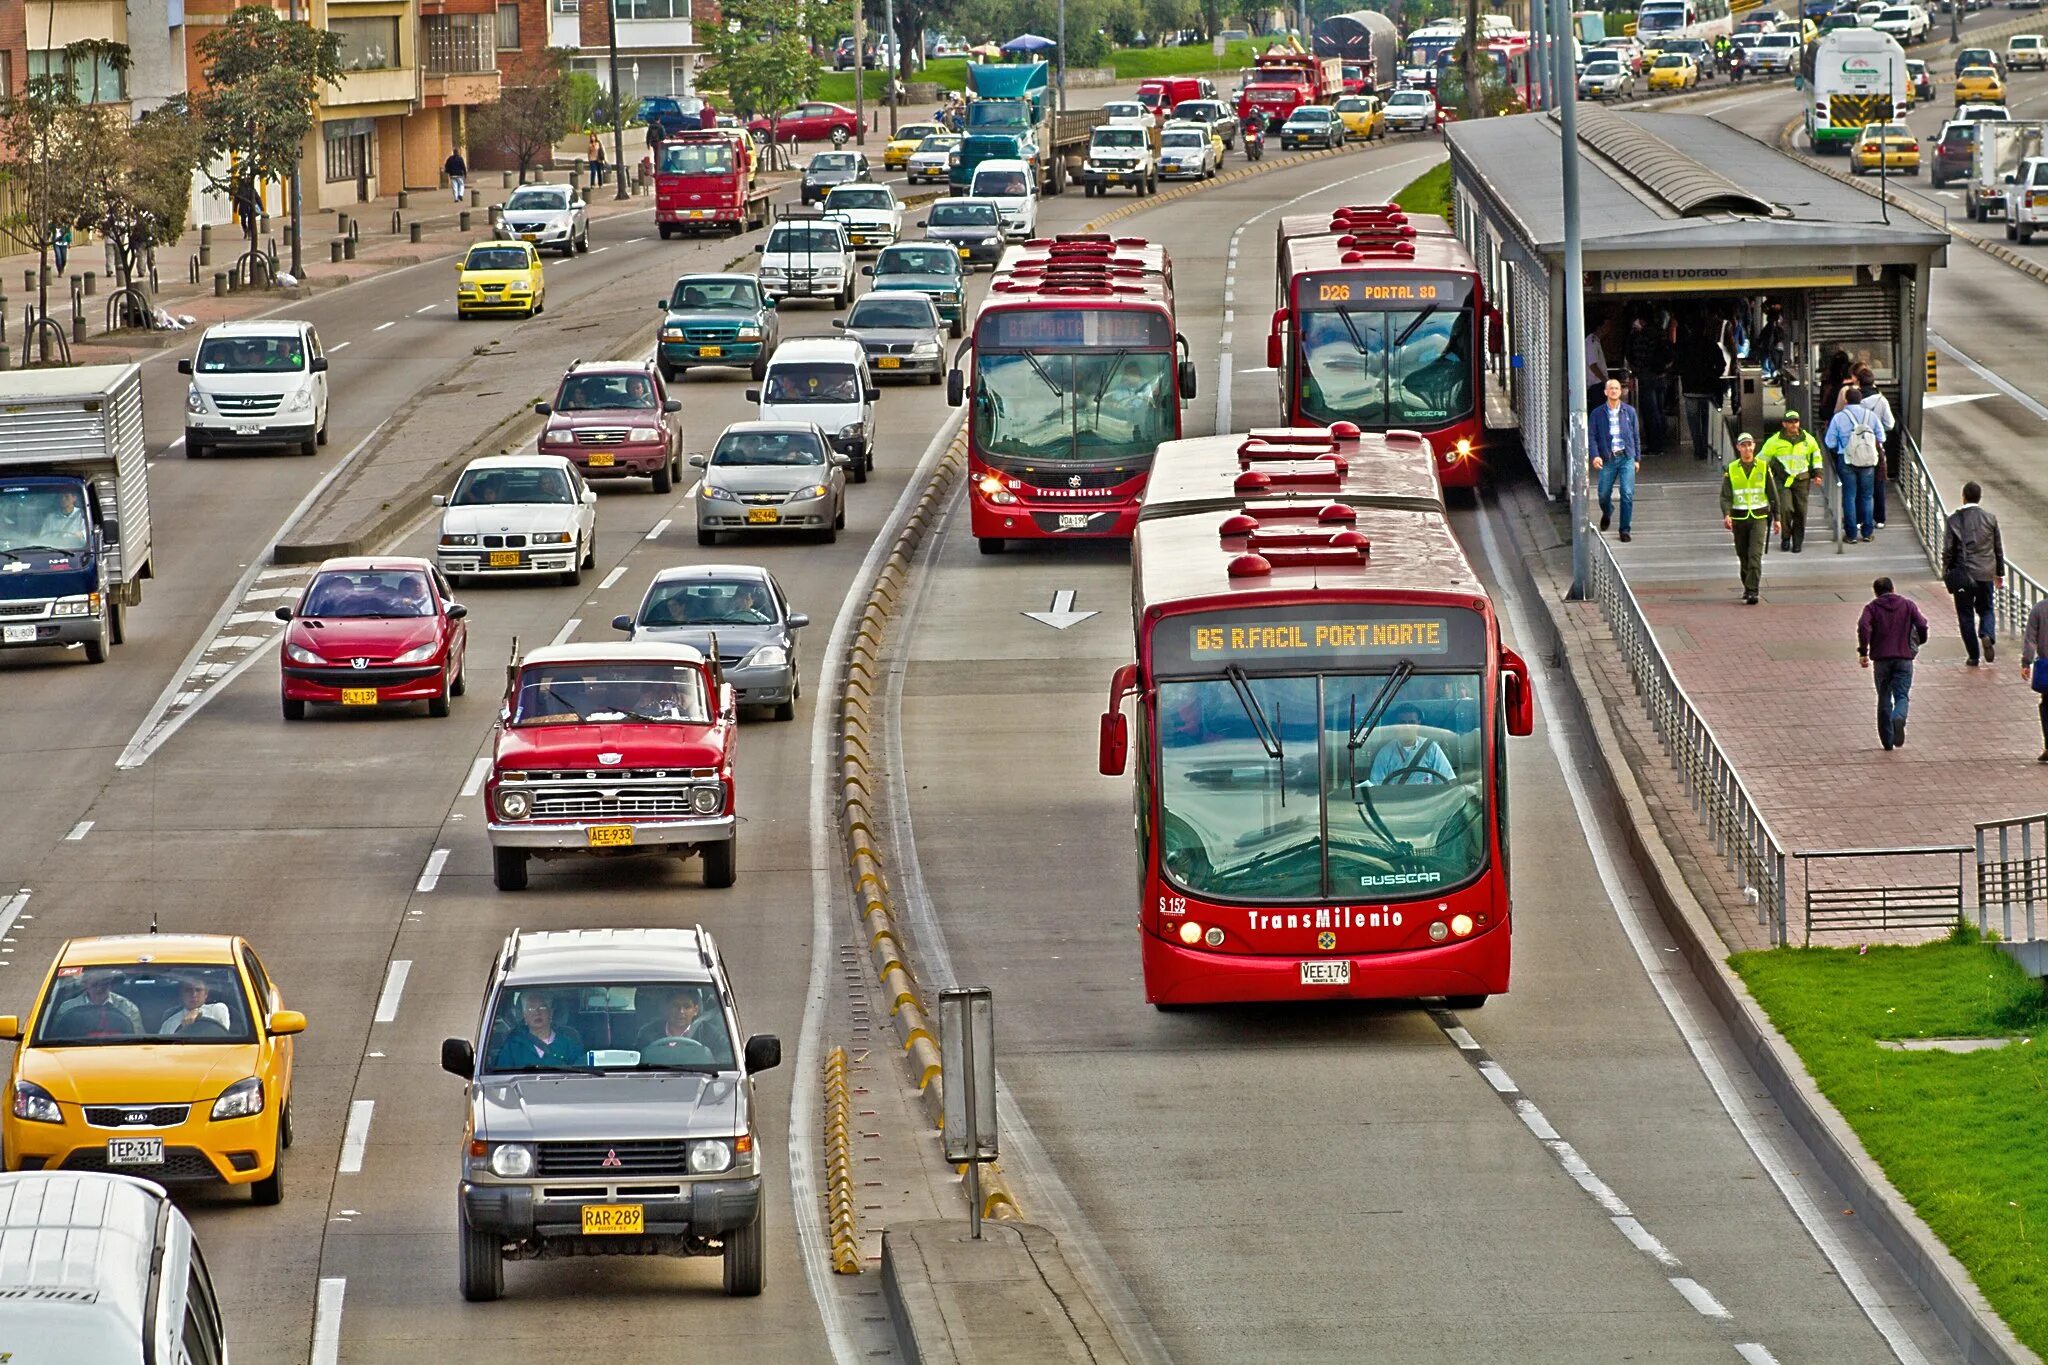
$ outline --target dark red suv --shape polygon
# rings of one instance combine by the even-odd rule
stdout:
[[[564,376],[552,403],[537,403],[534,410],[547,420],[537,443],[540,453],[569,458],[588,480],[622,477],[648,477],[654,493],[668,493],[681,471],[680,401],[669,398],[654,365],[630,362],[577,363]]]
[[[1930,172],[1932,186],[1940,188],[1957,179],[1967,180],[1971,173],[1974,144],[1978,126],[1975,121],[1956,121],[1945,124],[1933,145],[1933,160]]]

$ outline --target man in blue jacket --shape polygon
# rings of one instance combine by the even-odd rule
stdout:
[[[1593,409],[1589,419],[1589,451],[1592,469],[1598,476],[1598,493],[1601,512],[1600,529],[1605,532],[1611,524],[1614,486],[1619,482],[1621,503],[1619,540],[1629,542],[1637,466],[1641,453],[1641,428],[1636,408],[1623,402],[1621,381],[1609,378],[1604,387],[1605,402]]]

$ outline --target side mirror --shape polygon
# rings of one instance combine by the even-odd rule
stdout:
[[[759,1034],[748,1037],[744,1047],[744,1064],[748,1075],[776,1068],[781,1062],[781,1048],[779,1039],[776,1035]]]
[[[703,455],[699,454],[697,455],[691,455],[687,457],[687,463],[690,467],[702,469],[707,467],[707,457]]]
[[[453,603],[447,607],[446,616],[451,620],[461,620],[466,618],[469,613],[465,604]]]
[[[1127,764],[1129,743],[1128,718],[1120,711],[1102,713],[1100,720],[1098,766],[1102,775],[1123,775]]]
[[[282,621],[290,621],[293,617],[293,609],[288,606],[279,606],[273,611],[276,618]]]
[[[21,1027],[19,1017],[14,1015],[0,1016],[0,1041],[17,1041],[21,1036]]]
[[[950,407],[960,407],[964,401],[964,376],[958,368],[949,371],[947,381],[947,401]]]
[[[1504,647],[1501,651],[1502,678],[1508,731],[1511,736],[1524,737],[1534,733],[1533,690],[1526,662],[1515,652]]]
[[[841,318],[833,318],[831,321],[831,326],[836,329],[844,329],[847,324],[846,320]],[[2011,177],[2007,177],[2009,182]]]
[[[266,1020],[266,1031],[275,1036],[295,1035],[304,1032],[307,1026],[307,1019],[303,1013],[293,1010],[280,1010],[270,1013]]]
[[[1270,321],[1266,352],[1266,366],[1277,371],[1285,364],[1285,357],[1282,336],[1282,328],[1288,321],[1290,310],[1285,307],[1274,311]]]
[[[310,365],[311,373],[326,373],[329,369],[329,359],[323,355],[312,359]]]
[[[761,399],[762,390],[756,388],[744,390],[744,400],[750,403],[759,403]]]
[[[682,405],[680,400],[670,399],[665,399],[663,406],[663,412],[667,414],[672,414],[682,411]]]
[[[535,415],[547,416],[552,415],[553,410],[551,405],[546,402],[535,402],[534,407]]]
[[[446,507],[448,504],[448,495],[445,493],[436,493],[434,496],[434,506],[439,507]]]
[[[786,618],[786,626],[791,630],[804,628],[810,624],[810,619],[806,613],[792,613]]]
[[[469,1040],[461,1038],[449,1038],[443,1040],[441,1047],[441,1065],[443,1070],[467,1081],[473,1076],[475,1069],[474,1047]]]
[[[1197,371],[1193,360],[1183,360],[1178,363],[1178,377],[1180,389],[1180,396],[1183,402],[1194,399],[1197,395]]]
[[[192,360],[188,359],[180,359],[177,363],[177,372],[183,375],[191,375],[194,373]]]
[[[631,634],[634,628],[634,617],[629,614],[622,614],[614,617],[611,623],[614,629]]]

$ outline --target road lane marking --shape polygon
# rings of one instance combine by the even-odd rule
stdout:
[[[645,539],[652,541],[660,538],[672,524],[672,518],[664,518],[655,523],[646,535]]]
[[[1927,1359],[1889,1308],[1831,1222],[1820,1210],[1765,1133],[1737,1098],[1734,1083],[1714,1053],[1690,1007],[1670,981],[1674,969],[1653,949],[1641,911],[1628,895],[1610,839],[1582,779],[1554,698],[1556,690],[1548,664],[1532,649],[1528,661],[1545,740],[1562,777],[1602,889],[1643,971],[1734,1127],[1857,1304],[1902,1365],[1928,1365]],[[1477,520],[1484,557],[1496,582],[1503,586],[1502,600],[1515,635],[1524,642],[1537,639],[1520,594],[1506,589],[1510,581],[1490,516],[1483,508]]]
[[[1930,343],[1951,355],[1980,377],[2006,395],[2018,402],[2036,417],[2048,422],[2048,407],[2022,391],[1988,368],[1959,350],[1941,336],[1930,332],[1928,338]]]
[[[480,790],[489,769],[490,755],[481,754],[476,758],[461,790],[461,796],[467,798],[476,796]]]
[[[392,960],[388,966],[386,981],[375,1011],[374,1022],[387,1023],[395,1021],[411,964],[411,960]]]
[[[345,1277],[324,1277],[319,1281],[315,1313],[311,1365],[338,1365],[340,1353],[340,1331],[346,1285]]]
[[[622,564],[608,573],[598,586],[600,591],[607,590],[614,586],[617,581],[626,573],[626,566]]]
[[[353,1100],[351,1104],[345,1130],[338,1168],[340,1173],[357,1173],[361,1171],[374,1109],[374,1100]]]
[[[582,623],[580,618],[569,618],[557,632],[551,641],[551,645],[558,646],[566,642]]]
[[[77,823],[65,837],[66,841],[82,841],[93,827],[95,822],[91,820],[85,820]]]
[[[372,332],[380,332],[389,328],[395,325],[395,321],[387,321],[374,327]]]
[[[416,885],[416,893],[429,893],[435,890],[440,875],[448,859],[450,850],[446,848],[436,848],[430,854]]]
[[[1702,1286],[1688,1277],[1671,1277],[1669,1282],[1692,1307],[1702,1315],[1713,1319],[1726,1320],[1732,1317],[1729,1311]]]

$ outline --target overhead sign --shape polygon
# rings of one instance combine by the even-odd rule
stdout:
[[[1627,294],[1742,291],[1849,287],[1857,283],[1854,265],[1785,266],[1683,267],[1599,271],[1596,276],[1596,292],[1603,294]]]

